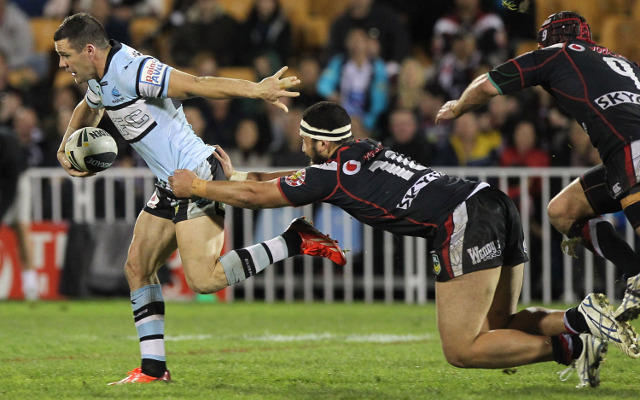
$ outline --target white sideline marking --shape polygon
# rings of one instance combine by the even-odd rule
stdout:
[[[413,342],[428,340],[433,338],[432,334],[416,335],[368,334],[363,335],[359,334],[349,334],[351,335],[325,333],[319,334],[281,335],[261,335],[255,336],[243,335],[238,337],[240,340],[270,342],[290,342],[313,341],[337,341],[348,342],[371,343]],[[206,334],[200,335],[188,335],[166,336],[164,341],[190,341],[209,340],[214,338],[214,335]]]

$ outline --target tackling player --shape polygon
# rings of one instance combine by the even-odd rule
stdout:
[[[602,215],[623,210],[632,227],[640,234],[640,122],[640,69],[637,64],[593,42],[589,26],[583,17],[573,12],[563,11],[551,15],[544,21],[537,35],[538,50],[521,55],[476,78],[457,100],[447,102],[438,113],[436,121],[455,118],[499,95],[508,94],[533,86],[539,85],[552,95],[563,108],[578,121],[589,136],[592,144],[598,151],[603,164],[596,166],[574,181],[553,198],[548,206],[548,214],[554,227],[569,238],[569,246],[577,242],[596,254],[611,261],[622,270],[628,281],[622,303],[614,314],[621,321],[634,320],[640,313],[640,258],[615,229]]]
[[[336,205],[363,223],[397,234],[427,238],[430,242],[433,268],[436,275],[436,301],[439,333],[445,357],[452,365],[467,368],[504,368],[552,360],[571,366],[578,371],[582,385],[598,386],[599,368],[610,341],[632,358],[640,356],[633,327],[615,320],[606,296],[591,294],[578,306],[565,311],[531,308],[517,312],[517,304],[522,286],[524,263],[528,261],[519,215],[513,202],[507,195],[483,182],[474,182],[444,175],[372,140],[353,140],[349,114],[338,103],[320,102],[304,111],[300,125],[304,152],[312,159],[312,165],[291,175],[283,171],[279,179],[265,181],[256,173],[244,174],[250,179],[243,182],[227,182],[203,180],[187,169],[177,170],[168,180],[176,195],[202,197],[236,206],[255,209],[302,205],[324,202]],[[228,276],[250,267],[252,261],[231,252],[219,259]],[[234,170],[224,152],[219,150],[215,155],[229,172]]]
[[[179,248],[186,279],[191,289],[199,293],[211,293],[256,274],[272,263],[300,253],[326,257],[341,265],[347,262],[338,246],[302,219],[296,219],[282,236],[239,251],[262,255],[249,270],[235,271],[232,277],[227,276],[216,260],[222,250],[224,237],[224,204],[203,199],[178,198],[168,187],[167,178],[175,169],[186,168],[197,171],[198,176],[205,179],[226,180],[223,169],[214,156],[216,151],[196,136],[186,119],[179,99],[198,96],[214,99],[245,97],[264,99],[287,112],[287,107],[278,99],[299,94],[285,90],[300,84],[296,77],[280,78],[287,67],[257,83],[243,80],[214,77],[196,77],[173,68],[124,44],[109,39],[102,25],[90,14],[80,13],[66,18],[54,34],[55,48],[60,58],[59,65],[74,76],[76,83],[88,83],[87,95],[76,107],[57,153],[58,160],[68,174],[75,177],[85,177],[93,174],[73,169],[64,152],[64,146],[70,134],[82,126],[97,126],[105,110],[122,136],[142,157],[157,177],[157,188],[136,220],[133,238],[128,251],[125,272],[131,292],[131,302],[142,355],[141,366],[129,372],[125,378],[112,384],[169,381],[170,376],[166,366],[164,339],[164,304],[161,287],[156,273],[174,251]]]

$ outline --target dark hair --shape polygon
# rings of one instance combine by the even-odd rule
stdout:
[[[342,127],[351,123],[351,119],[345,109],[337,103],[329,101],[321,101],[307,108],[302,115],[302,119],[310,125],[316,128],[328,130],[333,130]]]
[[[88,44],[92,44],[101,49],[106,49],[109,45],[108,36],[104,28],[97,19],[87,13],[78,13],[73,15],[66,17],[54,34],[54,41],[68,39],[71,47],[75,50],[79,52]]]

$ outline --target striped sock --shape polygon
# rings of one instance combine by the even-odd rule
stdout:
[[[269,265],[295,255],[300,254],[299,250],[301,241],[300,236],[296,233],[286,232],[282,235],[261,243],[245,248],[233,250],[222,256],[219,260],[223,267],[227,277],[228,284],[231,285],[243,281],[265,269]]]
[[[131,293],[131,300],[135,324],[139,338],[142,361],[142,372],[147,375],[157,377],[161,377],[166,370],[166,361],[164,343],[164,321],[165,307],[160,284],[153,284],[141,288]]]

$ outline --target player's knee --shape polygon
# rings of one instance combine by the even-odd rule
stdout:
[[[443,349],[444,356],[447,362],[451,365],[458,368],[473,368],[474,366],[473,360],[469,353],[465,352],[461,347],[457,347],[459,348]]]
[[[221,279],[221,276],[214,273],[210,273],[206,272],[198,275],[199,276],[191,276],[192,274],[187,275],[186,278],[187,283],[191,290],[197,293],[202,294],[209,294],[214,293],[225,288],[228,284],[226,279]],[[205,267],[199,270],[204,271]],[[207,272],[211,269],[206,268]]]
[[[135,258],[129,257],[125,263],[125,275],[128,281],[131,282],[141,281],[150,276],[150,274],[142,267],[141,263],[137,262]]]
[[[570,205],[568,201],[562,196],[555,196],[549,203],[547,207],[547,214],[549,218],[551,224],[562,233],[566,234],[568,230],[571,225],[570,216],[569,218]]]

